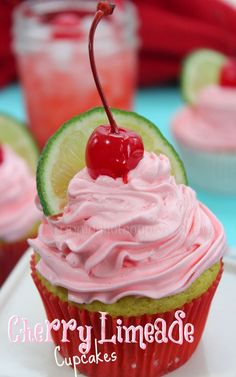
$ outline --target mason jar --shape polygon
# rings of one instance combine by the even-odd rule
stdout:
[[[60,125],[72,117],[95,106],[100,106],[101,102],[94,83],[89,63],[88,48],[88,35],[92,20],[96,10],[97,2],[88,0],[29,0],[19,5],[14,12],[13,41],[13,48],[17,58],[18,68],[24,96],[29,126],[41,148]],[[132,109],[137,75],[137,49],[138,45],[137,34],[137,13],[134,5],[124,0],[115,10],[112,16],[105,17],[99,25],[95,36],[95,55],[97,67],[102,86],[110,106],[123,109]]]

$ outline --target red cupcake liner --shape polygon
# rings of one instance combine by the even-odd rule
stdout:
[[[28,246],[27,240],[22,240],[17,242],[11,243],[6,243],[0,244],[0,286],[1,286],[7,277],[18,261],[25,251],[27,250]]]
[[[183,320],[183,324],[190,323],[194,325],[194,341],[191,343],[184,341],[182,345],[169,341],[166,343],[147,343],[146,349],[142,350],[138,343],[105,343],[102,345],[98,344],[98,351],[103,359],[106,353],[110,356],[114,351],[116,354],[116,361],[81,364],[77,365],[78,371],[86,376],[93,377],[158,377],[176,369],[182,365],[188,360],[195,350],[199,342],[203,332],[212,300],[222,275],[223,269],[223,263],[217,277],[214,282],[208,290],[198,298],[178,309],[163,313],[157,313],[154,315],[145,315],[133,317],[125,317],[119,316],[115,318],[107,314],[106,327],[106,335],[109,340],[116,333],[117,319],[121,319],[124,326],[136,326],[140,325],[144,326],[148,323],[153,324],[157,318],[166,320],[167,330],[176,319],[175,316],[176,310],[182,310],[186,316]],[[57,297],[49,292],[41,282],[36,273],[34,255],[31,261],[32,277],[42,299],[47,315],[49,321],[56,319],[68,321],[73,318],[77,321],[78,326],[93,326],[92,345],[90,352],[86,356],[86,360],[90,356],[96,354],[94,338],[100,339],[101,329],[101,314],[79,309],[79,308],[67,302],[63,302]],[[68,331],[68,338],[69,342],[64,343],[61,341],[62,337],[62,328],[58,331],[51,331],[52,337],[56,346],[60,346],[60,353],[63,358],[72,357],[76,355],[81,358],[81,354],[78,350],[80,343],[79,337],[77,331]],[[176,328],[172,336],[177,337]]]

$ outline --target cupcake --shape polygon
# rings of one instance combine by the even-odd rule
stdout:
[[[40,214],[35,205],[36,188],[35,177],[32,170],[36,163],[37,151],[30,137],[25,129],[16,120],[4,115],[0,115],[0,216],[0,286],[4,281],[9,273],[27,248],[28,246],[27,237],[36,235]]]
[[[199,343],[207,318],[210,306],[222,274],[223,268],[222,258],[226,250],[225,237],[222,225],[204,205],[198,202],[195,192],[188,186],[183,165],[173,148],[150,121],[137,114],[109,108],[105,99],[104,108],[96,108],[74,118],[62,126],[49,141],[41,155],[37,171],[37,189],[43,212],[43,218],[37,237],[29,241],[34,251],[31,262],[32,276],[41,297],[52,328],[51,332],[55,345],[54,356],[57,363],[59,352],[63,358],[59,365],[68,364],[88,377],[132,376],[139,377],[158,377],[179,367],[189,359]],[[90,33],[90,59],[93,54],[93,38],[98,20],[109,13],[110,5],[105,1],[99,4]],[[93,57],[91,65],[96,83],[99,83]]]
[[[108,313],[106,323],[108,340],[114,335],[118,318],[126,327],[153,324],[159,318],[165,321],[168,329],[175,320],[177,311],[184,312],[184,322],[194,325],[194,342],[181,345],[170,342],[161,344],[149,343],[144,351],[138,344],[114,344],[108,343],[98,347],[101,354],[116,355],[117,359],[114,363],[78,364],[78,370],[88,376],[100,376],[107,377],[113,375],[125,377],[132,375],[136,376],[155,377],[176,369],[187,361],[197,346],[204,328],[210,305],[222,273],[222,257],[225,251],[225,241],[222,226],[210,211],[197,201],[194,191],[190,187],[177,183],[171,173],[170,162],[166,156],[145,152],[144,156],[135,169],[128,172],[128,182],[124,183],[122,178],[114,179],[108,176],[101,176],[93,181],[86,167],[73,177],[68,188],[68,203],[60,217],[44,217],[43,222],[40,226],[38,237],[29,242],[35,251],[32,261],[32,275],[43,301],[48,319],[52,322],[55,318],[67,321],[74,318],[79,326],[92,326],[93,330],[91,351],[86,356],[87,360],[95,353],[95,339],[101,339],[101,312]],[[68,337],[69,343],[62,343],[62,330],[53,333],[53,339],[63,357],[81,356],[78,350],[80,342],[77,333],[71,332]]]
[[[231,60],[227,60],[220,66],[218,74],[214,77],[215,83],[204,84],[197,92],[193,102],[189,104],[179,111],[174,117],[172,121],[172,130],[181,155],[185,163],[187,173],[192,183],[201,188],[224,194],[236,194],[236,117],[236,62]],[[206,55],[201,52],[194,53],[194,59],[190,57],[187,64],[185,65],[183,74],[187,75],[186,81],[186,86],[192,84],[188,72],[195,59],[203,54],[202,60],[206,59]],[[214,69],[214,60],[209,65],[208,69],[210,70],[212,64]],[[197,75],[201,75],[200,70]]]

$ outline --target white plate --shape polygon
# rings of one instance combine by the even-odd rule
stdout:
[[[0,292],[0,353],[1,357],[0,372],[0,377],[74,377],[74,372],[68,367],[63,367],[59,368],[55,363],[53,353],[54,348],[52,344],[48,343],[11,343],[8,338],[8,321],[11,316],[17,315],[28,319],[31,326],[35,325],[37,322],[43,323],[45,319],[44,310],[37,292],[31,280],[29,268],[30,249],[21,260]],[[225,258],[225,271],[211,309],[210,315],[207,324],[202,340],[197,350],[188,363],[176,371],[169,374],[172,377],[236,377],[236,261]]]

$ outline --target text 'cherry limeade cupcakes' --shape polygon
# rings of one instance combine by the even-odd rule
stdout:
[[[27,239],[29,236],[33,236],[37,234],[37,229],[40,217],[40,213],[37,209],[34,202],[36,194],[35,172],[38,155],[37,149],[33,141],[24,126],[20,124],[14,119],[2,114],[0,116],[0,286],[28,246]]]
[[[179,111],[174,117],[172,121],[172,127],[173,133],[177,142],[186,167],[189,178],[192,182],[200,187],[221,193],[230,194],[236,194],[236,61],[227,59],[219,53],[208,50],[199,50],[188,57],[183,70],[183,89],[185,97],[190,104]]]
[[[38,165],[37,176],[38,193],[44,214],[37,238],[29,241],[35,252],[31,260],[32,276],[42,298],[49,321],[55,321],[52,335],[56,346],[55,355],[60,352],[66,362],[88,377],[157,377],[177,368],[187,361],[197,347],[203,331],[211,302],[222,274],[222,257],[226,249],[224,232],[221,224],[205,206],[198,202],[194,191],[187,185],[184,167],[177,154],[155,125],[138,114],[115,109],[110,110],[102,91],[95,67],[93,48],[94,33],[99,20],[112,13],[114,6],[106,2],[100,2],[90,31],[89,48],[91,65],[95,80],[104,108],[95,108],[70,120],[51,138],[43,151]],[[190,337],[181,343],[177,323],[182,322],[188,329]],[[84,329],[91,330],[91,341],[86,342],[78,333]],[[165,328],[173,332],[172,340],[165,335]],[[61,325],[67,323],[69,327],[66,337]],[[141,342],[142,330],[146,335]]]

